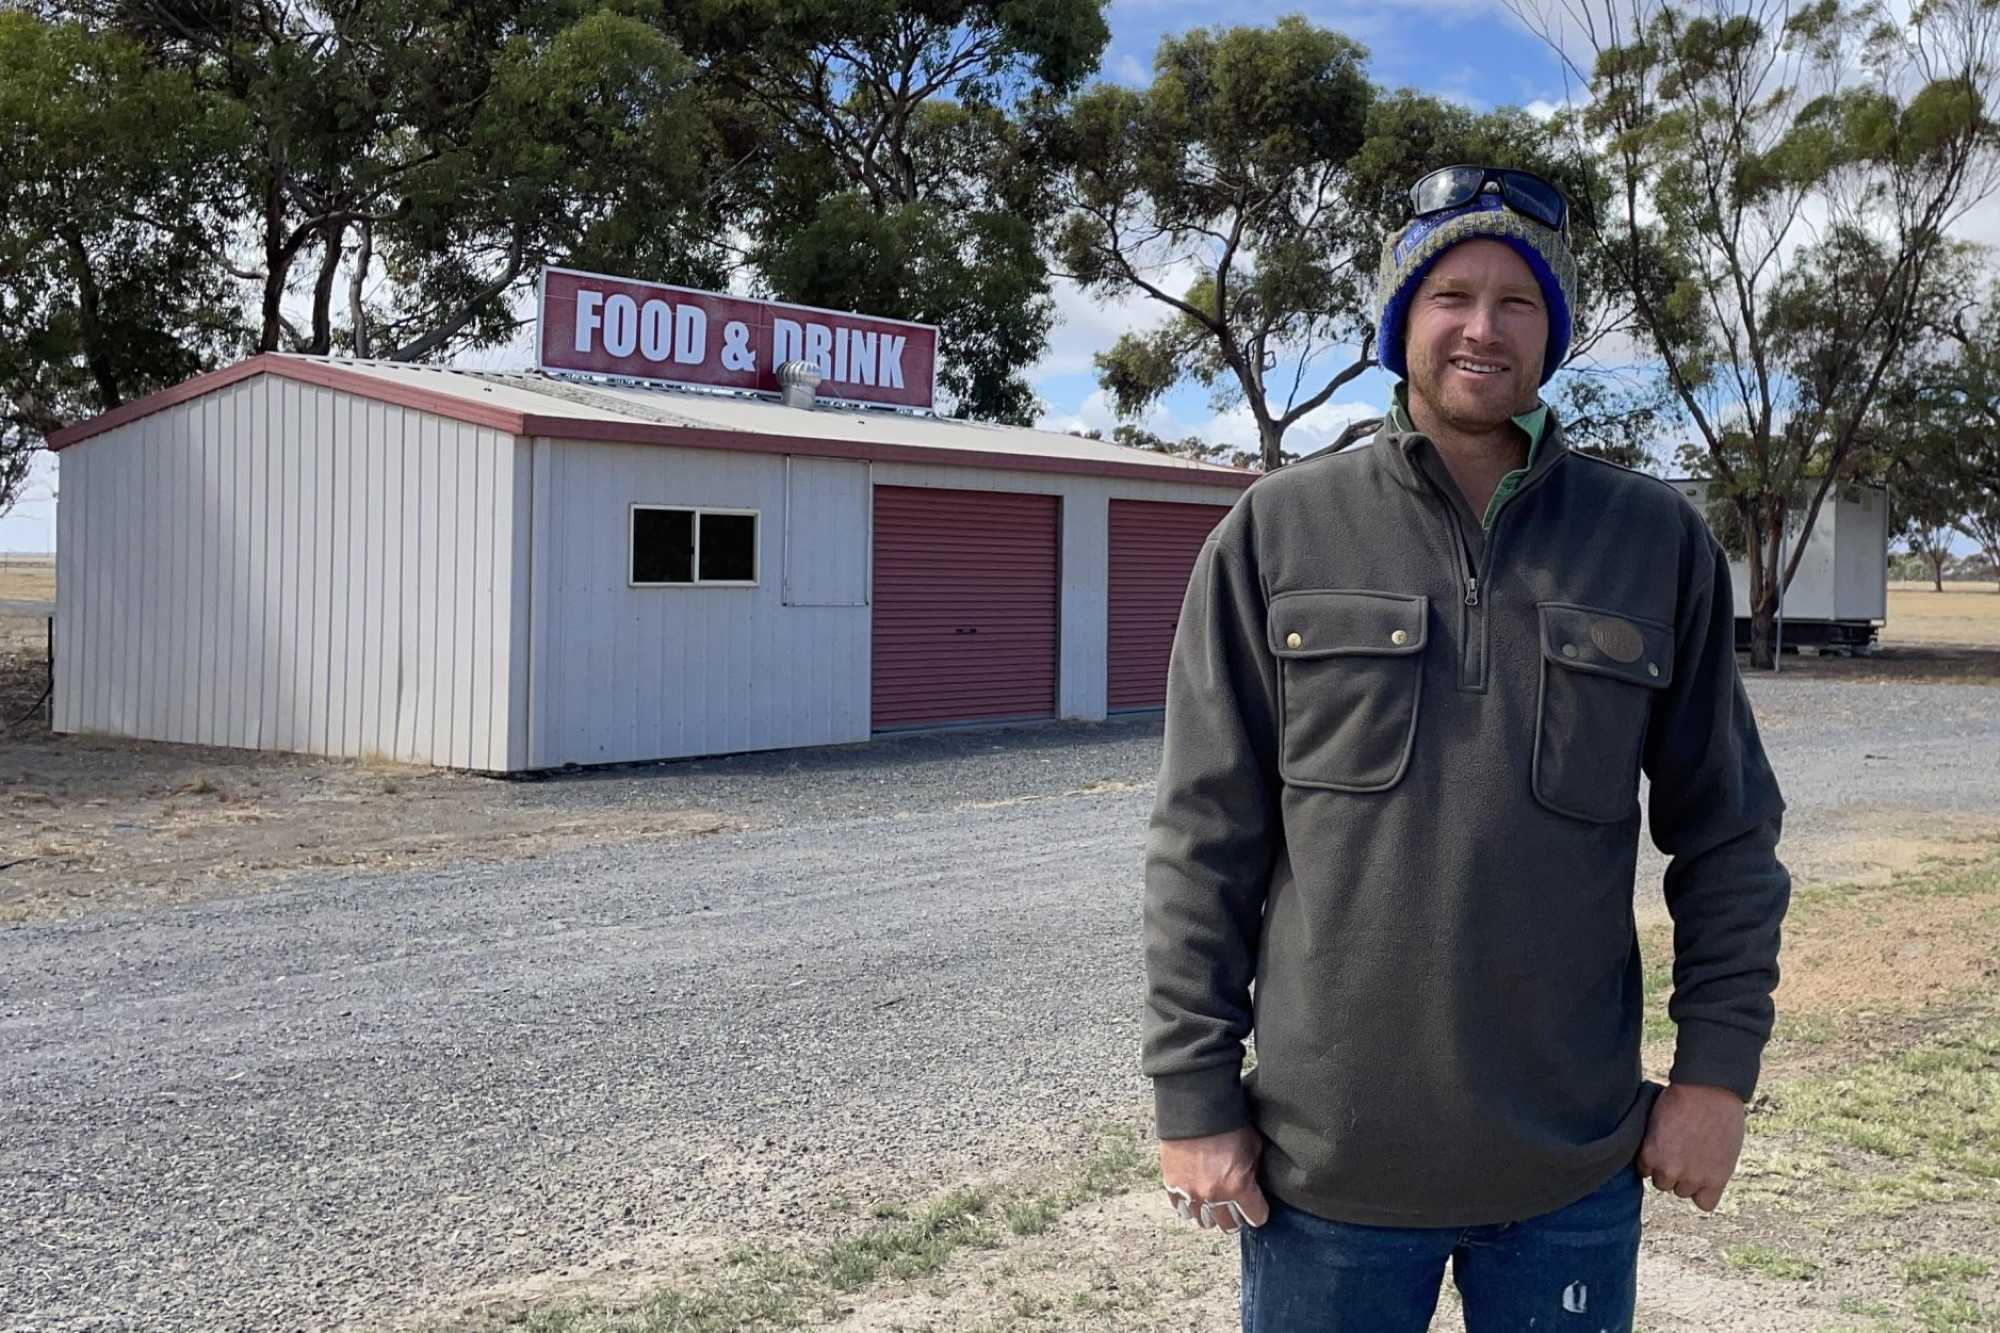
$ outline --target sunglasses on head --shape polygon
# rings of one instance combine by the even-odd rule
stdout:
[[[1496,186],[1506,207],[1567,236],[1569,205],[1561,191],[1546,179],[1526,171],[1475,165],[1455,165],[1434,171],[1419,179],[1410,189],[1409,196],[1413,217],[1424,217],[1461,207],[1476,200],[1489,183]]]

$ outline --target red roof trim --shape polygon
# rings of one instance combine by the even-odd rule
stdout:
[[[522,412],[480,405],[450,394],[383,381],[320,362],[300,360],[272,354],[259,354],[235,365],[205,374],[49,435],[48,448],[58,452],[84,440],[260,374],[270,374],[295,381],[344,390],[375,401],[431,412],[448,418],[520,435]]]
[[[267,371],[269,357],[261,355],[232,366],[208,373],[57,431],[47,437],[48,449],[59,451],[83,440]]]
[[[56,451],[260,374],[270,374],[513,434],[580,440],[772,454],[797,454],[868,461],[1096,476],[1244,489],[1260,474],[1234,469],[1165,466],[771,434],[722,429],[536,414],[469,401],[462,396],[387,381],[323,362],[264,353],[232,366],[214,371],[49,435],[49,448]]]

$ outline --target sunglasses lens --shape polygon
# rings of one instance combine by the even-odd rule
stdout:
[[[1567,206],[1563,197],[1555,187],[1538,177],[1519,172],[1507,172],[1502,175],[1501,183],[1507,202],[1518,211],[1552,228],[1561,228],[1565,217]]]
[[[1480,167],[1451,167],[1434,172],[1421,179],[1411,190],[1411,201],[1415,213],[1420,216],[1465,204],[1476,197],[1483,183],[1485,173]]]

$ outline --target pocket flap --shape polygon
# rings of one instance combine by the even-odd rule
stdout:
[[[1538,603],[1544,654],[1548,662],[1578,671],[1605,675],[1650,688],[1665,688],[1671,684],[1674,642],[1672,628],[1660,623],[1611,611],[1560,603]]]
[[[1421,651],[1427,638],[1427,597],[1374,591],[1308,590],[1276,594],[1270,601],[1266,620],[1270,652],[1281,658],[1307,658],[1346,655],[1406,655]]]

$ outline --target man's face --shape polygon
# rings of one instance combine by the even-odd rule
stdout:
[[[1508,243],[1478,238],[1451,247],[1428,270],[1411,302],[1406,321],[1406,365],[1411,392],[1443,423],[1467,431],[1487,431],[1536,406],[1549,330],[1547,308],[1540,286],[1525,260]]]

